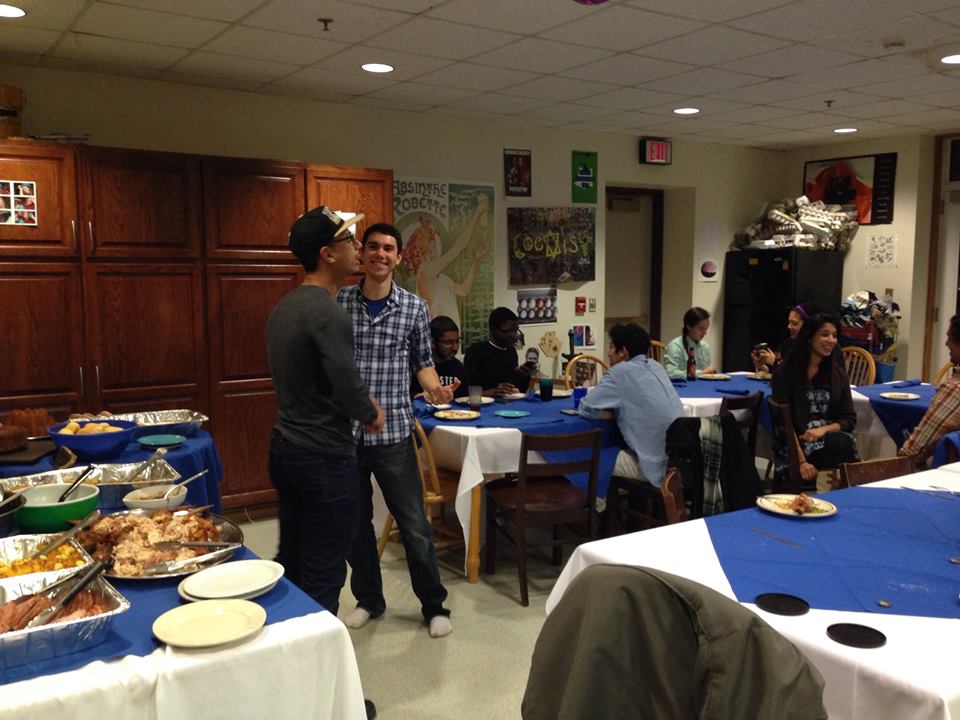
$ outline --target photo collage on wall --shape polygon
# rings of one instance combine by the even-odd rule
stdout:
[[[15,225],[37,225],[37,210],[36,183],[31,181],[0,180],[0,224]]]

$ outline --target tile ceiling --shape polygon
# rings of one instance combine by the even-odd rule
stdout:
[[[833,128],[851,126],[861,129],[855,138],[960,130],[960,65],[951,71],[935,63],[941,47],[960,52],[960,0],[612,0],[592,7],[569,0],[56,0],[8,0],[26,9],[26,18],[0,21],[0,59],[18,64],[86,69],[183,83],[286,95],[420,113],[522,122],[530,125],[778,148],[840,140]],[[386,62],[396,67],[391,75],[371,75],[359,69],[362,62]],[[681,118],[671,111],[677,106],[701,107],[699,115]],[[317,18],[332,18],[326,28]]]

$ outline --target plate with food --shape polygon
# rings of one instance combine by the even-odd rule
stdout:
[[[461,404],[466,405],[470,405],[470,399],[466,396],[455,398],[455,402]],[[496,401],[491,397],[483,396],[481,399],[481,404],[484,405],[491,404]]]
[[[757,498],[756,505],[761,509],[775,514],[793,517],[814,518],[823,518],[837,514],[838,510],[835,505],[827,501],[801,493],[802,494],[772,494]]]
[[[571,397],[573,393],[572,389],[562,388],[558,388],[554,387],[552,394],[553,398],[562,398]]]
[[[723,373],[702,373],[697,377],[702,380],[723,381],[727,381],[731,379],[730,375]]]
[[[227,560],[243,544],[243,532],[237,525],[218,515],[204,513],[200,508],[184,508],[173,511],[128,510],[105,516],[92,526],[78,535],[76,540],[96,559],[114,556],[115,564],[106,577],[130,580],[147,580],[186,576],[204,568]],[[223,548],[216,545],[226,543]]]
[[[920,398],[920,395],[915,393],[907,392],[891,391],[893,392],[884,392],[879,394],[880,397],[887,399],[904,401],[911,400],[915,400]]]
[[[480,412],[472,410],[442,410],[434,413],[434,417],[445,420],[455,420],[462,421],[475,419],[480,417]]]
[[[750,372],[746,373],[745,377],[752,380],[763,381],[765,382],[770,380],[772,376],[769,372]]]

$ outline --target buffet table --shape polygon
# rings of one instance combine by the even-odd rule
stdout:
[[[960,678],[955,669],[954,651],[960,641],[960,565],[949,564],[949,558],[960,555],[960,496],[929,489],[942,488],[960,492],[960,469],[957,465],[824,495],[840,509],[836,516],[811,519],[774,516],[754,509],[669,526],[581,545],[572,554],[547,602],[548,613],[557,605],[574,576],[592,564],[620,564],[651,567],[692,579],[744,604],[798,646],[819,669],[825,680],[824,702],[831,718],[848,719],[948,720],[960,718]],[[825,635],[827,626],[840,622],[861,623],[884,633],[887,644],[877,649],[857,649],[836,643]],[[762,611],[752,601],[758,592],[786,592],[807,599],[812,609],[805,615],[790,617]],[[925,489],[920,494],[902,487]],[[792,554],[794,561],[781,560]]]
[[[248,718],[340,720],[340,718],[365,719],[363,696],[356,661],[348,633],[342,623],[284,578],[270,592],[253,600],[267,611],[267,624],[252,639],[214,648],[187,650],[165,646],[152,637],[151,624],[162,613],[183,603],[177,592],[178,579],[143,581],[110,581],[131,602],[131,609],[116,618],[107,641],[88,650],[45,662],[42,667],[18,666],[0,674],[0,717],[22,720],[45,720],[62,715],[66,707],[72,720],[178,720],[195,716],[213,720]],[[256,557],[245,548],[238,559]]]

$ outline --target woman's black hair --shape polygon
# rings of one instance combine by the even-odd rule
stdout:
[[[819,329],[828,323],[839,329],[839,321],[835,316],[825,313],[818,313],[806,319],[786,355],[783,369],[785,378],[798,386],[807,384],[806,377],[806,372],[810,362],[810,344]],[[822,360],[818,369],[816,377],[828,382],[832,371],[833,354]]]
[[[686,340],[688,332],[688,328],[696,325],[702,321],[710,318],[710,313],[706,310],[698,306],[694,306],[686,311],[683,317],[682,344],[685,349],[687,348]]]

